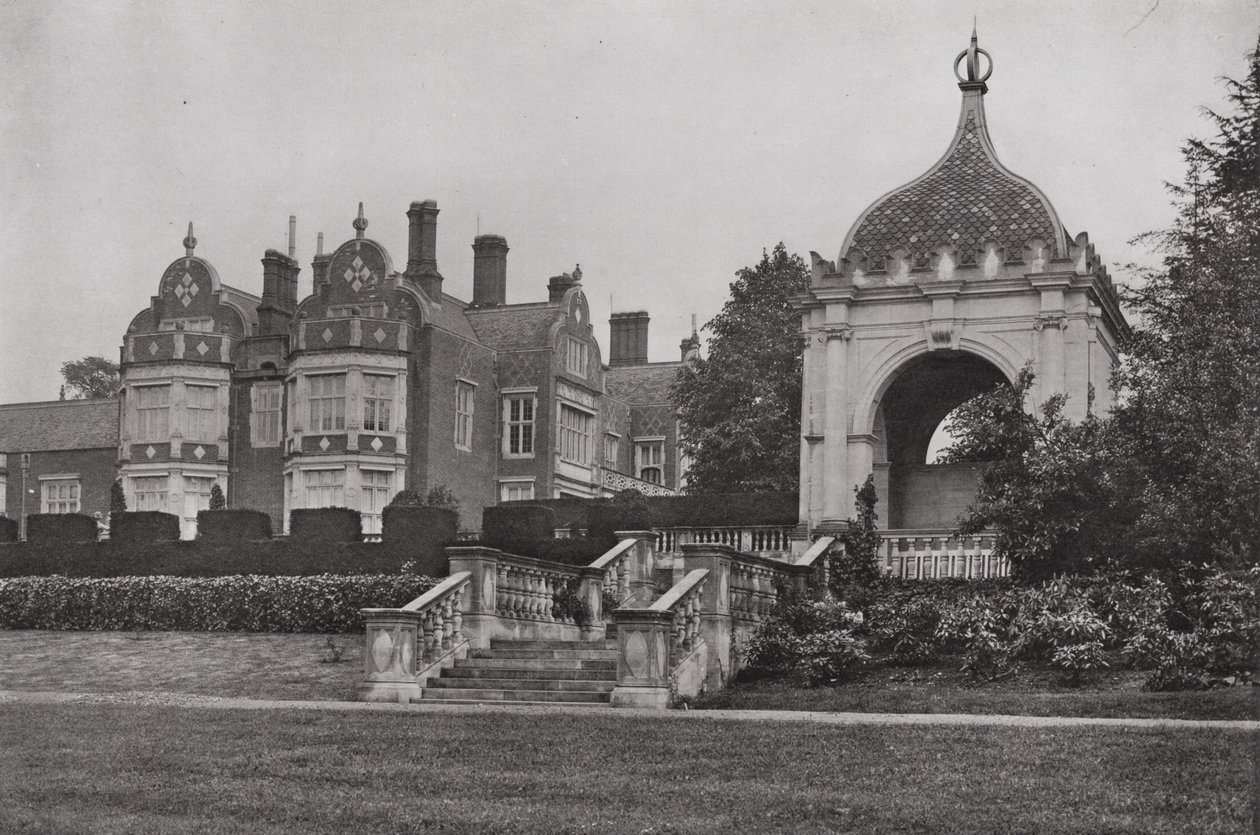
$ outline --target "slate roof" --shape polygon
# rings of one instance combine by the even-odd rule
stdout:
[[[900,246],[918,258],[944,244],[956,246],[964,262],[970,262],[987,240],[996,240],[1009,256],[1020,253],[1029,240],[1037,236],[1053,249],[1058,238],[1057,221],[1037,189],[1005,170],[987,148],[987,137],[973,110],[967,117],[949,154],[927,175],[881,198],[865,212],[851,236],[850,248],[858,247],[871,259],[873,268],[882,269],[883,259]]]
[[[551,327],[565,315],[562,306],[550,304],[534,305],[511,305],[470,309],[464,311],[472,328],[481,342],[498,351],[525,350],[546,348],[550,346],[549,336]]]
[[[11,453],[62,450],[111,448],[117,446],[119,437],[119,401],[116,397],[91,400],[75,400],[23,403],[0,405],[0,452]]]
[[[612,366],[607,369],[605,377],[605,387],[609,395],[633,406],[668,404],[672,403],[670,396],[671,387],[684,364],[680,362],[668,362],[629,366]]]

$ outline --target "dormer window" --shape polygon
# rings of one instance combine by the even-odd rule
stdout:
[[[588,347],[586,343],[576,338],[569,336],[567,340],[566,353],[566,370],[571,374],[585,378],[587,373]]]

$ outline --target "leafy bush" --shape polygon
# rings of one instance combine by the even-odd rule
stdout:
[[[248,541],[267,540],[272,536],[271,517],[263,511],[238,509],[228,510],[217,510],[199,511],[197,518],[197,540],[211,542],[232,542],[239,543]]]
[[[963,659],[962,671],[970,673],[974,677],[995,675],[1007,664],[1011,651],[1004,639],[1006,620],[1000,608],[992,601],[976,594],[943,609],[937,631],[937,637],[943,647],[959,652]]]
[[[789,588],[783,588],[770,619],[762,623],[748,641],[744,649],[749,671],[752,675],[797,677],[812,685],[841,682],[853,669],[869,660],[864,641],[858,634],[864,622],[863,615],[837,600],[811,601]]]
[[[568,578],[562,582],[558,584],[553,593],[553,603],[552,614],[558,620],[565,618],[572,618],[577,625],[581,626],[591,623],[592,613],[589,605],[579,595],[579,582],[577,578]]]
[[[456,541],[458,514],[450,509],[431,506],[390,505],[383,510],[383,544],[389,553],[403,560],[414,561],[418,573],[434,576],[446,576],[449,567],[444,548]]]
[[[78,513],[65,514],[34,514],[26,516],[26,537],[29,542],[78,542],[95,541],[98,537],[98,527],[93,517]]]
[[[936,649],[937,632],[941,619],[940,603],[927,598],[916,598],[904,604],[881,601],[868,606],[868,631],[873,638],[875,647],[886,653],[894,663],[911,665],[924,663],[931,659]]]
[[[290,536],[295,539],[319,541],[329,543],[348,543],[362,541],[361,514],[353,509],[341,507],[326,507],[328,508],[297,509],[290,511]]]
[[[226,501],[221,487],[217,482],[212,485],[209,501],[209,510],[215,511],[226,509]]]
[[[385,575],[292,577],[234,576],[211,578],[143,577],[108,578],[32,577],[0,579],[0,629],[115,630],[354,633],[364,629],[360,608],[402,606],[434,585],[434,579],[412,575]]]
[[[123,512],[111,514],[110,527],[110,539],[117,542],[132,544],[169,540],[178,540],[180,536],[180,519],[177,515],[155,511],[138,511],[136,512]]]
[[[609,502],[592,505],[588,515],[588,537],[607,549],[615,546],[618,540],[616,531],[647,530],[657,525],[657,518],[647,498],[636,490],[629,489],[618,492]]]
[[[4,516],[0,516],[0,543],[8,543],[18,541],[19,528],[18,521]]]

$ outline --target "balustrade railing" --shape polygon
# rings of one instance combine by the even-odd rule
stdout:
[[[555,623],[574,624],[575,620],[572,611],[556,608],[556,593],[564,587],[577,584],[580,569],[535,559],[504,554],[499,560],[497,570],[495,612],[500,617]]]
[[[768,556],[784,556],[791,553],[793,527],[776,526],[659,528],[655,530],[658,552],[670,554],[679,553],[683,545],[690,544],[723,545],[745,552]]]
[[[402,607],[403,611],[414,611],[421,615],[417,635],[417,658],[426,666],[435,662],[463,641],[462,622],[462,596],[471,576],[466,570],[451,576],[421,596]]]
[[[630,557],[637,543],[635,539],[624,539],[590,565],[591,570],[602,572],[601,591],[619,602],[625,601],[631,594],[631,583]]]
[[[993,533],[983,533],[972,536],[960,537],[947,530],[895,530],[882,533],[881,558],[883,572],[891,576],[906,579],[931,579],[953,577],[972,579],[1007,576],[1010,572],[1009,560],[1000,559],[993,553],[994,537]]]
[[[740,554],[732,557],[730,583],[730,611],[733,619],[760,623],[768,618],[778,597],[776,582],[786,580],[789,576],[783,564],[745,554]]]
[[[690,572],[649,608],[655,611],[674,613],[669,629],[669,665],[672,670],[696,647],[700,633],[700,604],[708,573],[707,569],[697,569]]]

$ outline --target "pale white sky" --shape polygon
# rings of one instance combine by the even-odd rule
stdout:
[[[1087,230],[1108,262],[1140,257],[1125,241],[1170,218],[1161,182],[1181,178],[1179,146],[1186,137],[1209,131],[1197,108],[1222,105],[1221,75],[1240,75],[1260,28],[1260,0],[1003,2],[571,3],[7,3],[0,41],[0,183],[0,402],[56,398],[60,362],[96,353],[114,359],[129,319],[147,304],[192,219],[203,255],[227,283],[258,294],[263,250],[284,247],[289,214],[297,214],[302,293],[308,292],[316,231],[324,231],[329,250],[351,235],[357,201],[364,201],[371,236],[385,244],[399,267],[406,262],[406,209],[412,199],[435,198],[440,206],[438,257],[448,293],[471,296],[471,242],[478,229],[508,237],[509,302],[544,300],[546,279],[580,262],[602,345],[609,309],[651,311],[651,360],[674,360],[693,311],[705,322],[720,310],[734,272],[780,240],[807,259],[811,248],[833,259],[851,223],[871,199],[924,171],[943,151],[955,125],[959,96],[950,67],[978,15],[980,44],[995,57],[986,110],[1002,162],[1044,189],[1071,233]]]

